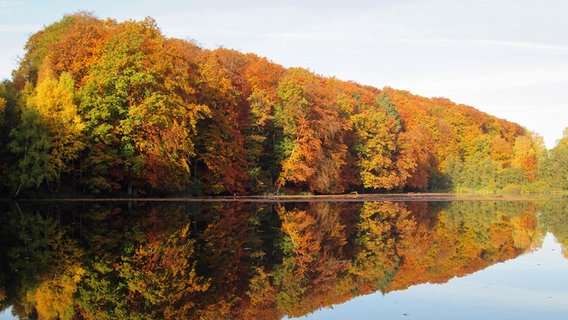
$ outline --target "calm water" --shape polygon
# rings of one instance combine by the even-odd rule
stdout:
[[[568,319],[568,261],[565,257],[568,240],[568,201],[536,202],[457,201],[453,202],[355,202],[260,203],[119,202],[107,203],[0,203],[0,311],[0,319],[24,318],[67,319],[273,319],[289,318],[316,319]]]

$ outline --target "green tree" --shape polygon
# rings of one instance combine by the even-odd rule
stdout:
[[[157,28],[154,21],[149,18],[141,22],[127,22],[117,26],[115,33],[106,43],[101,56],[84,79],[85,84],[81,90],[81,107],[86,119],[87,131],[91,138],[86,166],[89,172],[85,182],[92,190],[110,190],[125,187],[139,186],[174,191],[184,189],[189,182],[191,157],[195,156],[194,141],[197,121],[208,114],[209,108],[196,103],[193,84],[195,80],[195,66],[183,53],[185,48],[175,41],[166,41]]]
[[[398,133],[402,130],[402,124],[399,112],[396,109],[393,103],[388,99],[387,95],[383,91],[383,93],[377,96],[377,104],[380,108],[384,110],[387,116],[389,116],[393,118],[395,123],[395,128]]]
[[[89,172],[86,183],[93,190],[120,188],[120,182],[126,180],[126,184],[132,184],[136,174],[140,172],[144,166],[141,155],[136,151],[136,141],[133,136],[134,126],[141,121],[141,117],[137,114],[130,113],[131,106],[143,103],[143,99],[152,93],[151,89],[155,83],[155,79],[148,73],[144,64],[144,51],[141,47],[144,40],[145,27],[132,22],[126,25],[111,38],[107,42],[100,60],[94,64],[85,80],[86,84],[81,90],[81,107],[86,119],[87,132],[91,138],[86,166]]]
[[[9,166],[17,160],[8,146],[11,139],[10,136],[10,132],[19,124],[20,118],[19,108],[17,104],[19,94],[14,87],[12,82],[6,81],[0,83],[0,176],[5,177],[4,179],[0,179],[0,192],[8,193],[11,183],[9,177],[11,171]]]
[[[11,141],[8,146],[11,152],[15,154],[18,158],[12,171],[12,180],[16,182],[16,187],[15,196],[18,196],[22,188],[35,187],[39,187],[49,175],[49,151],[51,140],[48,134],[47,124],[42,116],[34,106],[26,104],[22,110],[21,121],[19,125],[10,132]]]
[[[550,157],[546,160],[544,172],[545,180],[551,188],[558,190],[568,190],[568,128],[566,128],[563,133],[563,138],[559,140],[557,144],[550,152]]]

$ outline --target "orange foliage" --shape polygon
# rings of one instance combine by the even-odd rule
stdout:
[[[489,168],[504,171],[512,166],[521,170],[529,183],[538,177],[539,143],[520,126],[443,98],[426,98],[390,88],[379,89],[320,76],[302,68],[285,68],[258,56],[224,48],[205,50],[188,41],[165,38],[152,18],[136,21],[99,20],[86,12],[67,16],[30,37],[24,58],[14,77],[17,89],[23,90],[26,81],[36,87],[38,79],[57,78],[66,71],[74,79],[78,113],[86,124],[84,153],[76,170],[81,177],[80,184],[93,192],[135,187],[148,191],[236,194],[279,190],[283,188],[321,193],[335,193],[365,189],[389,190],[450,188],[455,181],[475,179],[479,171]]]

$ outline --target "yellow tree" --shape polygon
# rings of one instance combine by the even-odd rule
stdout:
[[[51,77],[42,80],[35,89],[36,93],[30,102],[37,110],[40,116],[44,119],[50,138],[49,158],[47,180],[59,183],[61,174],[70,170],[70,162],[76,159],[84,146],[83,139],[83,131],[85,126],[77,111],[77,107],[74,102],[74,85],[71,76],[67,73],[63,73],[58,80]]]
[[[525,135],[517,137],[513,149],[513,158],[511,164],[513,167],[521,169],[524,173],[528,181],[531,182],[538,178],[538,167],[539,161],[546,151],[542,137],[535,134],[531,135]]]
[[[356,145],[357,152],[359,156],[359,163],[361,180],[365,188],[374,188],[393,189],[401,186],[401,181],[394,156],[397,149],[396,140],[396,125],[393,119],[388,117],[383,111],[373,107],[368,107],[351,118],[356,129],[358,141]]]

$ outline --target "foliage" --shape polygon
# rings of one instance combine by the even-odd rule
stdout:
[[[81,12],[67,16],[31,36],[25,47],[25,54],[11,81],[0,85],[0,171],[3,175],[2,187],[17,194],[22,190],[58,191],[62,189],[84,192],[160,194],[238,194],[272,192],[342,193],[350,190],[379,192],[387,190],[433,190],[499,193],[505,186],[514,184],[529,192],[546,183],[554,189],[567,189],[562,177],[563,141],[549,156],[541,138],[512,123],[442,98],[429,99],[391,88],[379,89],[321,76],[302,68],[285,68],[255,55],[222,48],[207,51],[188,41],[164,37],[153,18],[136,21],[101,20],[88,13]]]
[[[134,305],[139,304],[137,312],[146,316],[150,314],[152,318],[170,318],[181,315],[192,315],[193,309],[192,298],[208,289],[209,282],[196,274],[195,263],[192,258],[194,242],[189,237],[189,226],[185,226],[175,233],[163,240],[153,241],[143,245],[136,249],[133,256],[125,258],[119,269],[120,277],[126,282],[129,293],[127,298]]]
[[[568,127],[564,131],[563,138],[558,143],[550,152],[550,157],[546,159],[543,167],[544,175],[544,179],[553,190],[568,190]]]
[[[44,122],[51,141],[49,147],[47,180],[51,181],[55,180],[59,185],[62,173],[69,172],[72,168],[72,161],[77,159],[84,146],[83,139],[84,122],[78,115],[77,108],[74,102],[74,85],[71,77],[68,73],[64,73],[60,76],[59,81],[52,78],[45,78],[37,85],[35,94],[31,100],[32,107],[37,109],[39,115]]]
[[[11,140],[8,146],[11,152],[17,156],[17,162],[12,171],[13,177],[12,181],[17,181],[15,195],[16,197],[22,188],[39,187],[49,175],[49,150],[51,142],[51,138],[47,132],[47,126],[43,118],[37,109],[32,106],[27,105],[22,109],[21,121],[18,126],[13,129],[10,134]]]

